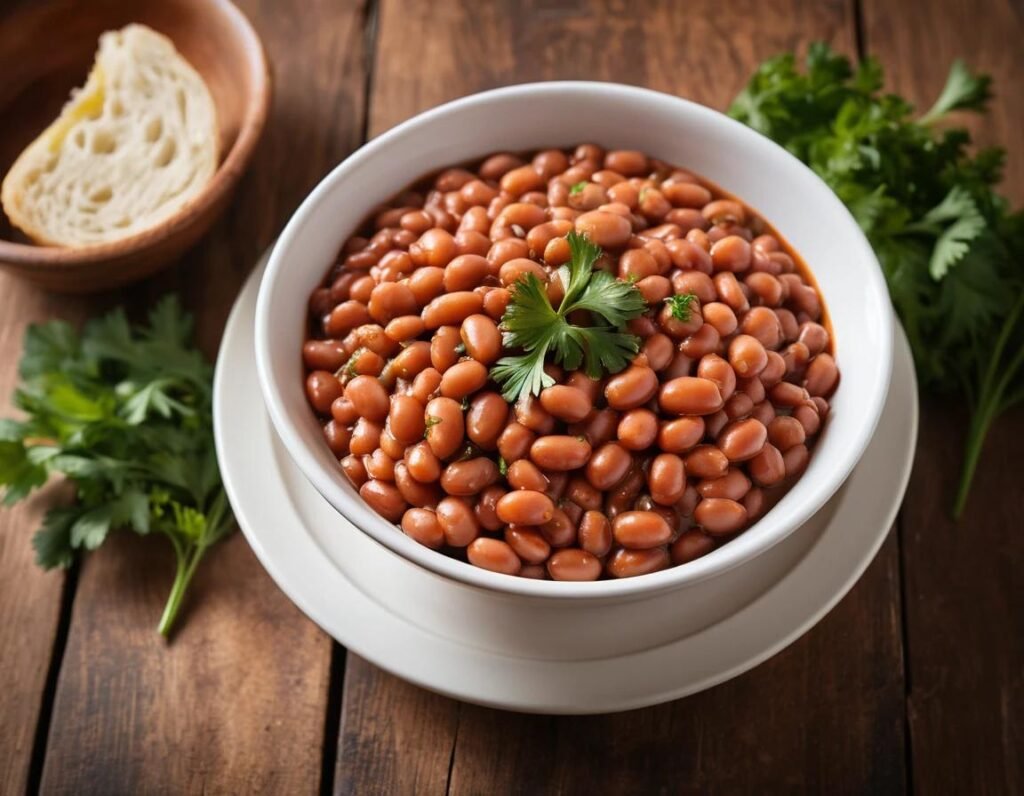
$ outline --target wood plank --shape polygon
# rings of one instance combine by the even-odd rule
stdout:
[[[904,785],[903,693],[897,543],[892,537],[862,581],[827,620],[783,654],[741,678],[700,695],[660,707],[613,716],[581,718],[527,716],[483,709],[423,694],[362,662],[346,671],[345,704],[360,706],[343,714],[338,769],[339,793],[407,792],[409,754],[396,764],[393,749],[429,721],[430,768],[422,782],[436,782],[446,763],[440,750],[454,748],[448,787],[453,792],[746,792],[804,785],[825,792],[892,792]],[[474,91],[510,83],[557,78],[604,79],[646,85],[724,108],[762,58],[822,37],[849,53],[854,49],[853,5],[842,2],[815,3],[784,0],[724,5],[707,0],[680,5],[666,2],[632,3],[606,1],[468,4],[444,0],[426,6],[409,0],[383,0],[370,110],[371,131],[378,132],[425,108]],[[359,751],[385,739],[385,764],[369,764]]]
[[[48,506],[55,500],[67,499],[66,491],[49,487],[15,508],[0,510],[0,670],[8,680],[8,686],[0,690],[0,768],[0,793],[19,793],[25,791],[29,776],[34,737],[44,703],[47,675],[56,641],[66,574],[62,572],[44,572],[35,566],[31,537],[40,524]],[[59,316],[81,318],[85,307],[83,302],[49,296],[5,274],[0,274],[0,416],[11,416],[9,397],[16,384],[24,328],[27,323],[44,321]]]
[[[173,565],[170,549],[162,541],[122,534],[85,560],[57,689],[42,784],[44,792],[102,793],[127,792],[310,793],[319,787],[332,644],[272,583],[239,533],[212,552],[199,571],[173,643],[168,647],[154,631],[170,585]],[[241,3],[262,36],[274,68],[276,96],[267,134],[228,214],[179,267],[129,292],[129,301],[140,307],[167,290],[177,290],[196,314],[200,344],[213,355],[230,306],[254,262],[296,206],[326,170],[355,146],[362,133],[364,92],[363,3],[320,0],[297,9],[251,0]]]
[[[955,402],[925,396],[917,458],[901,520],[909,684],[908,719],[915,788],[923,792],[1013,793],[1024,789],[1024,615],[1019,606],[1024,605],[1024,539],[1020,534],[1024,500],[1019,442],[1024,436],[1024,411],[1017,410],[997,424],[984,451],[964,517],[958,524],[950,519],[949,508],[958,481],[967,415]],[[1024,47],[1024,17],[1019,1],[995,0],[980,6],[967,0],[892,3],[866,0],[864,7],[866,48],[885,64],[891,87],[925,109],[941,91],[950,61],[958,57],[993,75],[996,94],[990,115],[981,121],[966,114],[956,121],[969,123],[980,144],[1009,146],[1009,162],[1003,188],[1019,208],[1024,201],[1024,150],[1019,132],[1024,128]]]

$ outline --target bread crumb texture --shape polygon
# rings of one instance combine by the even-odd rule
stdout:
[[[60,115],[17,159],[0,188],[3,209],[13,224],[39,244],[75,247],[112,242],[147,231],[176,213],[200,192],[216,170],[218,157],[217,124],[213,100],[204,81],[168,38],[143,25],[135,24],[101,35],[96,60],[84,87],[75,91]]]

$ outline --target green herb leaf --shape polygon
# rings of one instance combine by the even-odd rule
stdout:
[[[685,322],[690,320],[691,314],[691,304],[698,298],[695,294],[691,293],[672,295],[664,300],[670,308],[671,316],[676,319]]]
[[[1001,411],[1024,397],[1024,274],[1024,214],[1008,212],[1008,202],[996,192],[1006,154],[1000,149],[971,150],[969,133],[963,128],[938,128],[933,124],[956,110],[984,111],[992,90],[989,77],[971,73],[961,61],[953,64],[945,87],[929,111],[916,118],[912,106],[901,97],[881,93],[884,75],[878,62],[867,58],[855,70],[848,59],[820,43],[811,46],[803,71],[791,53],[764,62],[730,108],[730,114],[778,142],[810,166],[847,205],[873,245],[887,280],[892,300],[910,340],[919,377],[925,389],[963,392],[974,411],[955,513],[961,512],[985,434]]]
[[[572,185],[569,192],[570,196],[574,196],[580,194],[584,190],[588,183],[585,179]]]
[[[27,416],[23,421],[0,420],[0,485],[6,505],[22,499],[53,475],[62,475],[74,483],[77,500],[72,506],[51,509],[33,540],[38,563],[44,567],[69,566],[78,550],[93,550],[102,544],[112,530],[131,529],[143,535],[157,529],[170,540],[178,558],[177,574],[159,630],[168,634],[189,582],[206,549],[229,530],[232,524],[217,468],[212,435],[212,369],[199,352],[190,346],[191,320],[172,297],[157,304],[144,326],[132,327],[120,309],[89,322],[79,335],[66,323],[52,322],[27,328],[19,371],[21,379],[13,401]]]
[[[557,311],[552,307],[545,287],[535,275],[528,274],[513,286],[511,299],[502,320],[505,347],[523,349],[524,354],[502,357],[491,370],[491,377],[503,387],[503,397],[511,401],[527,394],[538,394],[555,381],[543,371],[549,351],[553,361],[572,371],[582,366],[592,378],[622,370],[639,348],[638,338],[623,331],[625,323],[643,313],[647,307],[641,293],[631,284],[616,279],[608,272],[592,269],[601,255],[601,249],[583,235],[571,231],[567,237],[571,255],[569,263],[559,268],[557,273],[564,286],[564,295]],[[569,314],[586,311],[596,324],[582,327],[568,321]]]

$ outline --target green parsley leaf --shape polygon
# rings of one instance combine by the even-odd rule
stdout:
[[[676,319],[685,322],[690,320],[691,314],[691,304],[698,298],[695,294],[691,293],[672,295],[664,300],[670,308],[671,316]]]
[[[51,509],[33,539],[38,564],[46,568],[70,566],[77,551],[99,548],[113,529],[131,529],[141,534],[158,531],[170,540],[178,560],[175,581],[159,626],[160,632],[168,635],[188,585],[205,551],[233,526],[217,467],[212,434],[212,367],[190,343],[191,321],[172,297],[158,303],[143,326],[133,327],[120,309],[89,322],[80,334],[62,321],[30,326],[26,331],[14,404],[27,415],[23,420],[0,420],[0,490],[7,505],[21,500],[53,475],[63,475],[75,485],[76,503]]]
[[[550,351],[554,361],[573,371],[582,365],[589,376],[596,379],[606,372],[615,373],[625,368],[639,347],[638,338],[622,330],[627,321],[642,314],[647,309],[642,294],[632,285],[593,267],[602,254],[601,249],[583,235],[571,231],[567,237],[571,255],[569,263],[559,268],[557,273],[564,286],[564,295],[557,310],[552,307],[545,287],[535,275],[529,273],[512,287],[512,296],[502,320],[505,347],[523,349],[524,354],[504,357],[491,369],[491,377],[503,387],[503,397],[510,401],[526,394],[537,394],[555,382],[544,372],[545,358]],[[589,326],[579,326],[568,322],[568,315],[585,310],[596,323]]]
[[[856,67],[822,43],[812,45],[802,70],[791,53],[763,62],[730,107],[730,114],[779,143],[810,166],[846,204],[872,244],[884,272],[894,304],[910,341],[923,389],[962,392],[974,410],[954,513],[961,513],[984,439],[995,418],[1009,407],[1024,400],[1024,213],[1009,211],[1007,200],[996,192],[1006,154],[998,147],[972,152],[968,130],[934,124],[957,110],[984,112],[991,93],[991,78],[971,72],[960,60],[953,64],[944,89],[928,111],[915,118],[913,106],[901,97],[881,92],[885,80],[880,64],[867,58]]]
[[[503,457],[499,456],[497,464],[499,472],[502,477],[506,476],[508,472],[508,464]]]
[[[574,196],[580,194],[584,190],[588,183],[585,179],[572,185],[569,192],[569,196]]]

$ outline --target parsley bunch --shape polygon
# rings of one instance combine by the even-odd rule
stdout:
[[[565,291],[557,310],[552,306],[543,283],[532,273],[513,285],[511,299],[501,322],[506,348],[522,348],[526,352],[520,356],[502,357],[491,370],[491,377],[502,386],[505,399],[511,401],[525,394],[539,394],[542,389],[555,383],[544,371],[545,359],[550,351],[554,361],[569,370],[583,369],[592,378],[599,378],[603,372],[615,373],[625,368],[638,350],[639,342],[635,336],[621,331],[627,321],[640,315],[646,310],[646,304],[640,292],[633,284],[619,280],[606,271],[592,269],[603,251],[584,235],[571,231],[567,237],[571,255],[570,262],[557,270]],[[591,326],[579,326],[570,322],[569,315],[582,310],[604,322]]]
[[[954,62],[945,88],[930,110],[915,118],[912,106],[900,97],[881,93],[883,74],[878,62],[868,58],[854,70],[848,60],[820,43],[811,46],[803,72],[789,53],[763,63],[729,109],[731,115],[780,143],[817,172],[844,202],[868,237],[884,270],[893,302],[908,335],[921,381],[925,388],[961,392],[970,402],[972,412],[961,482],[953,510],[961,514],[985,437],[995,417],[1024,398],[1024,214],[1010,212],[1006,200],[995,191],[1006,154],[1000,148],[969,152],[970,135],[963,128],[934,126],[954,110],[983,111],[990,96],[990,78],[973,74],[960,62]]]
[[[5,506],[16,503],[57,472],[75,484],[77,500],[73,505],[51,508],[33,539],[38,564],[46,569],[70,566],[77,550],[99,548],[112,528],[130,528],[140,534],[161,533],[170,540],[177,557],[176,576],[158,631],[168,635],[188,585],[205,551],[232,528],[232,516],[221,485],[212,436],[212,369],[199,352],[190,346],[191,321],[172,297],[157,304],[146,327],[132,329],[120,309],[87,324],[80,336],[66,322],[56,321],[27,328],[19,371],[21,381],[13,401],[28,416],[23,420],[0,420],[0,482]]]

